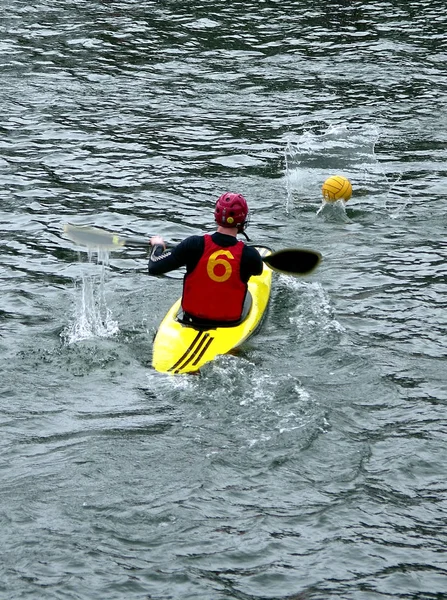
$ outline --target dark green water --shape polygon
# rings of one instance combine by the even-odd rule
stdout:
[[[447,598],[446,403],[446,307],[447,15],[443,1],[216,2],[64,1],[31,3],[5,0],[0,27],[0,274],[2,286],[0,310],[0,598],[10,600],[221,599],[265,600],[438,600]],[[181,290],[181,275],[157,279],[146,276],[146,253],[135,248],[99,258],[81,253],[62,234],[63,223],[91,224],[131,235],[161,234],[172,242],[211,228],[214,200],[226,189],[244,193],[253,211],[249,231],[253,241],[275,247],[311,247],[325,257],[318,271],[304,280],[275,275],[271,305],[263,329],[235,356],[221,357],[196,377],[169,377],[151,370],[151,344],[159,322]],[[321,182],[334,172],[350,176],[355,191],[346,208],[321,206]]]

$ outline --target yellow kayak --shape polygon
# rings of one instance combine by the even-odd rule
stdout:
[[[196,372],[204,365],[214,359],[219,355],[223,355],[240,346],[260,325],[269,302],[271,289],[272,271],[265,262],[263,271],[259,276],[255,276],[250,279],[248,285],[248,290],[251,296],[251,304],[247,316],[238,324],[231,326],[217,326],[210,328],[198,327],[180,322],[178,318],[181,303],[181,299],[174,303],[164,318],[160,325],[153,344],[153,352],[152,365],[158,372],[177,374]],[[270,249],[263,247],[256,247],[263,258],[271,253]]]

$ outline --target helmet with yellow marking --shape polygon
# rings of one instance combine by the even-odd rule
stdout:
[[[220,196],[216,202],[214,214],[216,223],[222,227],[231,228],[237,227],[239,231],[243,231],[245,224],[246,226],[249,211],[247,203],[245,199],[241,194],[231,193],[227,192]]]

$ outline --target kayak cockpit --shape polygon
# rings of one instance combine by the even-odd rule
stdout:
[[[238,326],[245,321],[249,314],[252,307],[253,301],[251,293],[247,289],[247,293],[245,297],[241,318],[235,321],[212,321],[204,319],[199,319],[185,312],[180,308],[177,314],[176,319],[178,322],[185,326],[200,330],[213,329]]]

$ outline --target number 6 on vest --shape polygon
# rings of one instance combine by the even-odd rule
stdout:
[[[234,256],[230,251],[226,250],[218,250],[211,254],[208,260],[207,267],[207,271],[208,275],[213,281],[218,282],[224,282],[229,279],[232,273],[232,267],[229,261],[224,258],[217,258],[219,257],[224,256],[230,259],[234,260]],[[222,270],[220,266],[224,267],[224,271],[221,275]]]

